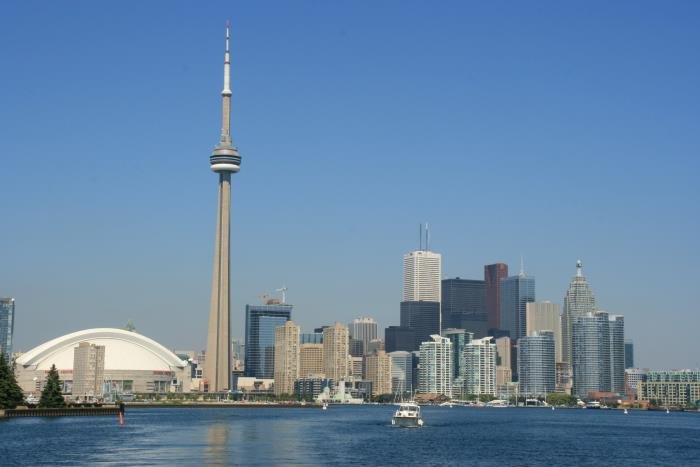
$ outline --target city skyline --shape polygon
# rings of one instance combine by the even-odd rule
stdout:
[[[624,28],[633,45],[627,48],[599,7],[587,15],[566,7],[554,7],[572,33],[530,15],[518,26],[508,14],[483,5],[469,12],[452,3],[429,11],[419,6],[369,15],[367,5],[335,9],[322,5],[308,18],[293,15],[287,6],[267,17],[254,7],[241,5],[233,16],[234,115],[239,143],[245,150],[248,173],[237,188],[246,202],[234,207],[233,237],[248,247],[234,252],[232,338],[243,337],[244,304],[259,304],[258,295],[285,285],[302,331],[370,314],[384,327],[398,324],[402,256],[418,246],[413,233],[418,222],[430,221],[433,247],[443,257],[443,277],[483,279],[483,265],[504,261],[514,270],[522,253],[537,284],[537,298],[561,304],[575,259],[582,258],[600,308],[625,318],[625,334],[635,342],[635,361],[643,367],[699,367],[700,363],[688,347],[699,321],[692,291],[693,266],[700,258],[695,241],[700,220],[692,214],[699,190],[692,177],[698,163],[690,155],[699,143],[688,122],[698,121],[697,65],[683,60],[698,33],[683,21],[682,6],[673,11],[673,31],[648,8],[630,14]],[[0,296],[16,297],[14,351],[27,350],[48,339],[87,327],[124,326],[130,318],[140,331],[171,347],[203,349],[211,279],[212,198],[211,175],[202,170],[203,157],[214,135],[220,74],[221,6],[167,10],[161,23],[156,6],[147,6],[141,19],[107,6],[105,12],[87,6],[86,19],[112,15],[111,22],[77,22],[49,4],[40,11],[12,4],[0,22],[11,73],[1,78],[5,105],[0,120],[8,134],[0,140],[2,159],[1,212],[11,223],[0,235],[7,267],[0,271]],[[53,143],[39,171],[24,146],[38,132]],[[492,183],[503,190],[483,208],[469,205],[468,220],[455,219],[455,208],[477,202]],[[534,204],[527,213],[508,205],[508,199],[524,192]],[[427,18],[427,33],[418,41],[404,25]],[[171,157],[167,177],[153,178],[164,157]],[[652,49],[644,40],[649,28],[662,33]],[[490,40],[492,28],[512,28],[499,42]],[[544,41],[544,32],[563,34],[560,44]],[[49,74],[51,93],[35,96]],[[424,65],[415,77],[403,72],[415,69],[415,54]],[[648,343],[662,338],[669,346],[656,350]],[[585,74],[594,54],[597,74]],[[608,5],[604,10],[614,18],[623,13]],[[596,41],[585,34],[596,23]],[[680,326],[658,326],[667,318]],[[562,56],[569,48],[584,53]],[[45,33],[31,33],[38,22]],[[323,14],[335,20],[320,25]],[[519,32],[530,40],[518,44]]]

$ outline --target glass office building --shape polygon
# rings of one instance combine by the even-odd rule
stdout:
[[[409,351],[418,350],[423,342],[432,341],[431,335],[440,335],[440,302],[434,301],[406,301],[400,303],[400,323],[401,327],[412,329],[415,332],[413,348],[409,349],[399,349]]]
[[[625,369],[631,368],[635,368],[634,359],[634,346],[632,340],[625,340],[624,347],[625,357],[624,355],[625,365]]]
[[[526,336],[526,313],[527,303],[535,301],[535,278],[521,273],[519,275],[506,278],[502,281],[500,291],[501,295],[500,300],[500,319],[501,329],[508,331],[512,340],[516,341],[520,338]]]
[[[544,396],[555,391],[556,382],[555,349],[555,339],[553,331],[535,331],[531,335],[523,337],[518,341],[518,370],[520,389],[520,394],[527,396]]]
[[[266,305],[246,305],[245,350],[245,366],[244,375],[249,377],[274,379],[274,363],[275,329],[291,319],[291,313],[293,306],[288,304],[270,304]]]
[[[609,322],[610,343],[611,385],[611,391],[623,395],[625,394],[625,353],[624,330],[624,317],[620,315],[609,315]]]
[[[465,346],[473,340],[474,334],[463,329],[450,328],[445,330],[442,335],[447,338],[452,342],[452,350],[453,354],[452,358],[453,378],[461,384],[463,372],[462,363]],[[459,384],[455,383],[455,387]]]
[[[599,311],[594,313],[587,313],[574,316],[572,324],[573,394],[584,397],[590,392],[611,392],[610,336],[610,324],[608,312]]]
[[[10,361],[12,354],[13,330],[14,326],[15,306],[15,299],[10,297],[5,298],[0,298],[0,352],[4,353],[7,362]]]
[[[462,279],[458,277],[453,279],[442,279],[441,294],[442,325],[443,329],[452,328],[457,328],[466,329],[473,332],[473,330],[466,327],[463,321],[467,321],[474,320],[475,316],[482,317],[483,321],[487,322],[486,311],[486,282],[482,280],[476,280]]]

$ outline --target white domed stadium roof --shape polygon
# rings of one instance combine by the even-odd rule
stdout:
[[[170,371],[187,366],[187,362],[181,360],[172,352],[153,340],[134,332],[113,328],[96,328],[79,331],[59,337],[44,343],[21,355],[16,362],[17,366],[30,367],[36,370],[48,370],[54,363],[59,370],[73,369],[74,350],[82,341],[105,347],[105,370],[127,370]]]

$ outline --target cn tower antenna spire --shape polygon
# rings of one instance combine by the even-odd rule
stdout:
[[[222,92],[222,120],[220,140],[209,157],[210,169],[218,175],[218,203],[212,289],[207,340],[206,360],[204,371],[205,383],[210,393],[222,393],[231,390],[231,358],[230,279],[230,222],[231,176],[240,170],[241,156],[233,145],[230,130],[231,97],[230,74],[230,23],[226,23],[226,39],[224,65],[224,84]]]
[[[227,19],[226,26],[225,55],[224,64],[224,86],[222,92],[222,117],[221,140],[222,144],[231,144],[230,125],[230,104],[231,100],[230,77],[230,50],[229,46],[230,38],[230,23]]]

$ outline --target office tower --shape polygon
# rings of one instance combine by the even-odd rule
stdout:
[[[413,329],[414,333],[414,342],[410,349],[399,349],[402,350],[417,350],[422,342],[431,340],[431,335],[440,333],[440,303],[436,301],[408,301],[400,303],[400,323],[401,327]]]
[[[354,381],[361,381],[365,375],[365,367],[364,362],[365,358],[360,356],[357,357],[353,356],[348,356],[348,367],[349,375],[348,373],[349,380]]]
[[[449,339],[436,334],[430,336],[431,340],[421,343],[419,362],[420,362],[418,388],[419,392],[442,395],[452,398],[452,344]]]
[[[229,28],[227,24],[224,69],[224,85],[222,93],[222,102],[223,108],[220,140],[210,157],[210,169],[219,175],[217,221],[211,302],[209,318],[205,367],[205,377],[209,392],[219,392],[231,389],[230,308],[230,279],[229,275],[230,263],[230,209],[231,175],[239,171],[241,161],[241,157],[232,142],[230,130],[230,102],[231,98],[230,81]]]
[[[519,393],[526,396],[544,396],[555,391],[556,382],[555,351],[555,339],[554,332],[549,330],[536,331],[519,339],[518,344],[518,359]]]
[[[270,301],[265,305],[246,305],[245,354],[245,365],[244,376],[249,377],[272,379],[274,374],[275,329],[291,319],[292,305],[274,303]],[[209,360],[209,354],[205,361]]]
[[[403,263],[404,272],[403,287],[403,302],[417,302],[421,301],[434,302],[440,302],[441,298],[441,254],[428,251],[420,250],[410,252],[404,256]]]
[[[347,327],[339,323],[335,323],[335,325],[323,328],[323,346],[324,372],[327,378],[331,379],[337,382],[345,380],[349,373],[348,363],[349,345],[349,332]]]
[[[105,346],[95,345],[88,342],[81,342],[74,349],[72,394],[75,399],[84,399],[90,397],[102,397],[104,390]]]
[[[377,338],[377,322],[371,317],[362,317],[355,319],[348,325],[350,338],[361,341],[363,344],[362,350],[360,356],[370,352],[367,349],[370,341]]]
[[[555,358],[557,362],[562,362],[561,323],[561,312],[558,304],[547,301],[542,302],[531,302],[526,304],[526,335],[530,335],[535,332],[549,330],[554,333],[555,345]]]
[[[354,357],[361,357],[365,354],[364,345],[363,341],[355,339],[349,337],[349,354]]]
[[[315,344],[323,344],[323,336],[322,332],[304,333],[300,333],[300,344],[312,343]]]
[[[465,345],[469,343],[474,338],[474,334],[463,329],[449,328],[443,331],[442,335],[450,340],[452,344],[452,357],[453,379],[455,390],[458,385],[455,381],[461,382],[462,370],[462,358]]]
[[[609,317],[607,312],[599,311],[594,313],[574,314],[572,325],[572,350],[573,362],[572,366],[573,378],[573,394],[584,398],[590,392],[609,392],[611,389],[610,338]]]
[[[4,298],[0,298],[0,353],[4,353],[7,362],[10,362],[12,354],[12,349],[15,309],[15,299],[10,297],[6,297]]]
[[[383,350],[379,350],[365,356],[366,374],[365,379],[372,382],[372,396],[377,396],[383,394],[392,394],[392,374],[391,357]]]
[[[562,315],[562,361],[573,364],[572,351],[572,325],[574,316],[588,313],[592,313],[596,311],[596,304],[594,296],[585,276],[582,273],[582,263],[579,259],[576,264],[576,274],[570,283],[569,287],[564,298],[564,307]]]
[[[482,280],[471,280],[458,278],[451,279],[443,279],[441,285],[441,300],[442,324],[443,330],[450,327],[465,329],[472,332],[476,332],[464,324],[482,320],[485,333],[488,328],[488,324],[486,312],[486,283]]]
[[[624,382],[625,372],[625,351],[624,328],[624,317],[620,315],[609,315],[609,322],[610,348],[610,391],[621,395],[625,395],[625,386]]]
[[[512,363],[514,359],[511,358],[513,350],[512,342],[508,335],[495,339],[496,351],[496,385],[501,386],[512,381],[512,377],[513,373],[512,368]]]
[[[486,293],[485,302],[488,324],[489,329],[502,329],[500,321],[500,293],[501,281],[508,276],[508,265],[503,263],[496,263],[484,266],[484,274]]]
[[[300,345],[299,356],[299,376],[304,378],[312,376],[325,376],[323,362],[323,345],[319,343],[305,343]]]
[[[383,340],[381,339],[373,339],[367,344],[366,349],[366,354],[370,354],[379,350],[385,351],[385,345]]]
[[[630,340],[626,339],[624,345],[625,349],[624,354],[625,352],[624,360],[625,358],[625,368],[635,368],[634,359],[634,343]]]
[[[300,329],[293,321],[286,321],[283,325],[276,328],[275,333],[274,370],[274,377],[275,383],[274,388],[275,394],[294,394],[294,382],[299,376],[299,371],[300,349],[299,343]]]
[[[501,281],[500,298],[500,305],[501,309],[500,320],[501,329],[509,331],[511,339],[516,342],[520,338],[526,335],[526,309],[527,303],[535,301],[535,281],[534,277],[527,276],[523,270],[516,276],[509,277]]]
[[[402,351],[396,351],[388,353],[391,360],[392,393],[402,396],[406,395],[410,396],[413,392],[413,376],[412,372],[413,366],[413,356],[410,352]]]
[[[496,345],[489,336],[485,338],[473,340],[465,346],[463,363],[464,367],[464,393],[468,395],[477,395],[486,394],[496,396],[496,356],[497,352]]]
[[[390,326],[385,329],[385,348],[387,352],[404,351],[412,351],[415,344],[415,332],[412,328],[397,326]]]

